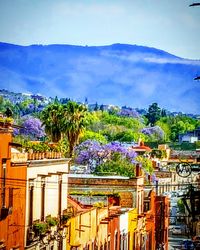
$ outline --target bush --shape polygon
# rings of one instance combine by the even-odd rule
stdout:
[[[58,223],[58,219],[55,217],[47,217],[46,221],[49,226],[51,227],[52,226],[56,226]]]
[[[46,232],[48,228],[48,224],[45,222],[36,222],[33,224],[33,228],[37,235],[40,235],[46,233]]]

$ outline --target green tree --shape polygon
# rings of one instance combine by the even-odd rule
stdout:
[[[137,161],[141,163],[143,168],[149,173],[151,174],[153,172],[153,168],[152,161],[149,159],[145,157],[141,156],[137,156],[136,159]]]
[[[83,135],[80,139],[80,142],[83,142],[87,140],[95,140],[99,142],[104,144],[108,142],[107,141],[105,137],[101,134],[100,133],[86,130]]]
[[[46,133],[50,138],[52,142],[57,142],[61,139],[62,135],[62,125],[61,121],[63,117],[63,106],[57,102],[55,100],[54,102],[48,105],[41,113],[40,117],[45,127],[45,131]]]
[[[99,109],[97,102],[96,103],[94,109],[94,111],[98,111]]]
[[[135,167],[127,158],[120,156],[122,155],[118,152],[116,152],[112,154],[111,159],[110,159],[102,164],[97,166],[95,170],[95,172],[96,174],[101,173],[108,173],[115,174],[123,176],[127,176],[131,178],[135,176],[135,170],[134,172]]]
[[[148,123],[150,126],[154,126],[156,122],[160,119],[161,115],[161,110],[157,103],[154,103],[150,105],[148,109],[148,111],[146,115],[147,120],[148,118]]]
[[[83,131],[88,123],[87,116],[88,118],[88,113],[87,109],[85,105],[80,105],[73,101],[69,101],[64,107],[63,111],[62,127],[62,131],[67,137],[69,144],[69,157],[73,156],[74,148],[79,142],[80,136]]]

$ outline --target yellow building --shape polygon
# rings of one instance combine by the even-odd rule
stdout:
[[[129,244],[128,242],[129,246],[129,249],[134,249],[135,243],[135,232],[137,229],[137,216],[138,218],[137,208],[135,208],[131,210],[128,213],[128,232]]]
[[[108,209],[106,208],[92,208],[81,212],[74,217],[68,220],[67,227],[67,238],[66,236],[67,242],[67,250],[77,249],[81,250],[86,248],[87,246],[91,249],[93,249],[95,245],[100,246],[107,242],[108,232],[108,224],[106,223],[102,223],[102,220],[108,216]]]

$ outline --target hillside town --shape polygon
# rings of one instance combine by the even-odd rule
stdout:
[[[22,249],[37,250],[41,249],[56,250],[145,250],[200,249],[200,151],[199,146],[200,136],[199,119],[180,115],[179,126],[181,119],[187,119],[188,127],[172,136],[164,132],[164,127],[160,119],[167,119],[167,114],[162,114],[164,118],[157,118],[149,111],[153,108],[159,114],[164,113],[154,102],[146,112],[146,121],[142,121],[142,116],[126,108],[120,110],[100,108],[96,107],[88,113],[87,104],[79,104],[69,100],[64,104],[56,99],[42,109],[40,116],[35,116],[40,111],[32,109],[31,117],[18,112],[14,108],[4,97],[1,101],[0,134],[0,165],[1,187],[0,214],[0,249]],[[98,120],[97,116],[107,121],[112,118],[112,131],[110,124],[105,133],[106,124],[101,125],[103,120]],[[38,128],[36,122],[30,127],[29,120],[34,118],[43,121]],[[67,144],[60,142],[67,137]],[[130,133],[126,126],[135,134]],[[113,134],[118,129],[120,133]],[[153,136],[149,134],[153,130]]]
[[[0,211],[0,250],[200,250],[200,88],[200,36],[199,29],[200,17],[199,13],[200,1],[186,1],[114,0],[105,1],[93,0],[28,0],[0,0]]]

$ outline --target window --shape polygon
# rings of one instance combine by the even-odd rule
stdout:
[[[62,205],[62,177],[63,176],[59,175],[58,190],[58,214],[61,215]]]
[[[115,235],[115,249],[117,250],[118,248],[118,232],[116,232]]]
[[[144,212],[146,212],[150,210],[150,201],[144,201]]]
[[[42,178],[41,181],[41,220],[43,221],[45,217],[45,178]]]
[[[32,225],[33,221],[33,204],[34,188],[34,184],[33,180],[29,180],[29,225]]]

